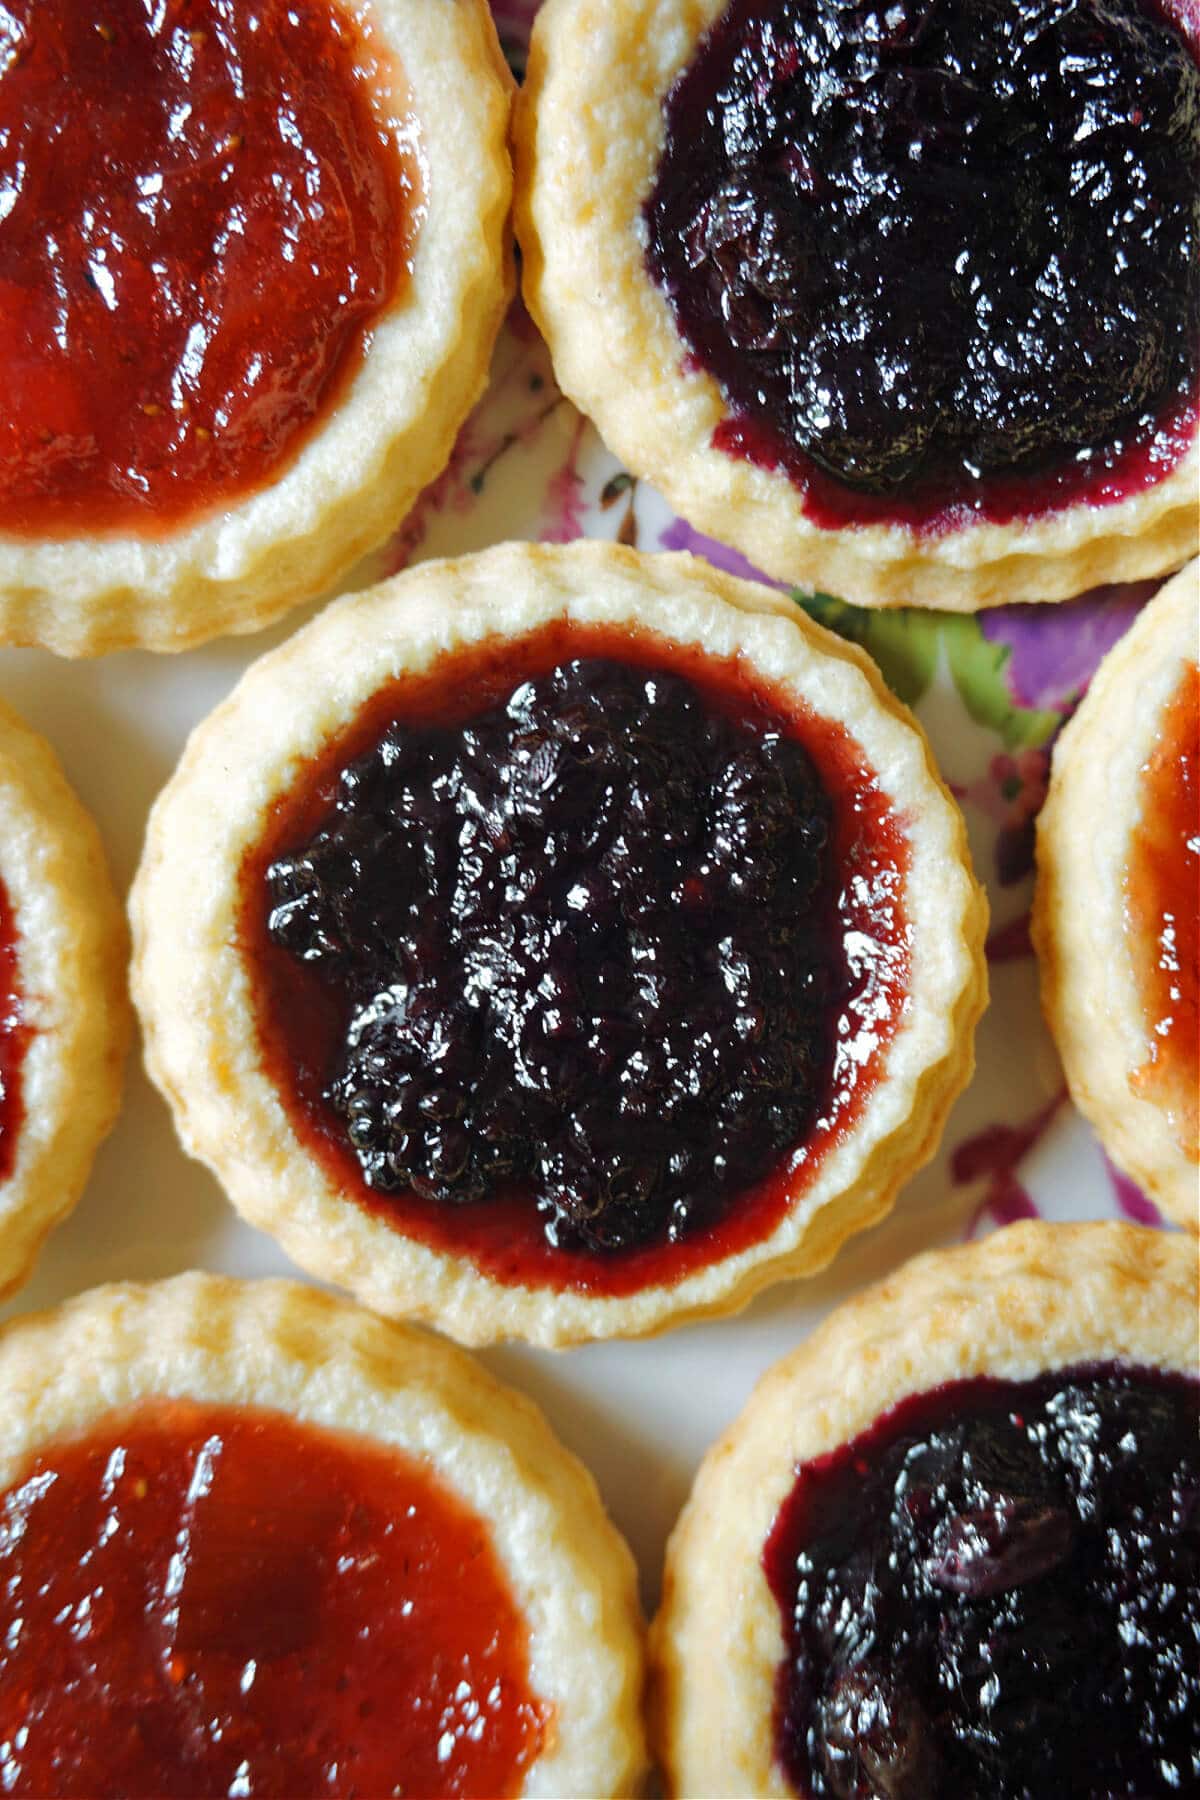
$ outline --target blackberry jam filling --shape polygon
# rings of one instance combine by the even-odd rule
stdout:
[[[414,176],[381,126],[371,84],[384,77],[376,48],[337,0],[200,0],[146,7],[141,0],[8,0],[0,9],[0,339],[4,344],[4,402],[0,420],[0,515],[5,533],[33,534],[125,529],[152,532],[265,485],[294,457],[358,368],[366,334],[403,281],[414,223]]]
[[[0,1183],[8,1178],[14,1166],[17,1140],[22,1118],[21,1069],[27,1036],[20,996],[16,923],[5,887],[0,881]]]
[[[1126,910],[1136,959],[1142,1005],[1153,1048],[1147,1063],[1134,1077],[1134,1089],[1168,1107],[1181,1145],[1194,1160],[1200,1155],[1198,1068],[1200,1061],[1200,672],[1194,664],[1187,670],[1163,720],[1159,744],[1142,772],[1141,817],[1133,836],[1126,878]]]
[[[0,1499],[0,1785],[6,1794],[42,1796],[341,1795],[503,1796],[519,1792],[541,1748],[547,1711],[529,1690],[527,1632],[485,1526],[419,1462],[394,1450],[253,1409],[157,1400],[44,1452]]]
[[[907,965],[900,828],[842,730],[782,711],[743,668],[606,629],[554,627],[514,646],[488,646],[377,699],[286,803],[246,871],[244,933],[256,969],[260,1026],[268,1064],[321,1154],[402,1228],[524,1281],[563,1279],[616,1288],[707,1254],[739,1231],[762,1236],[863,1101],[902,1006]]]
[[[1107,502],[1158,480],[1185,449],[1194,416],[1200,321],[1200,74],[1188,36],[1149,0],[878,0],[854,9],[837,0],[733,0],[667,96],[665,148],[645,211],[648,264],[694,357],[721,385],[730,409],[715,438],[720,448],[789,473],[816,523],[832,526],[880,518],[938,530],[967,514],[999,520],[1043,511],[1080,496]]]
[[[1147,1796],[1200,1791],[1200,1388],[1194,1379],[1161,1372],[1092,1365],[1019,1383],[984,1379],[954,1383],[904,1401],[853,1442],[801,1470],[766,1544],[763,1565],[780,1610],[788,1652],[779,1675],[775,1729],[778,1759],[799,1794],[861,1800],[1027,1800],[1034,1795]]]

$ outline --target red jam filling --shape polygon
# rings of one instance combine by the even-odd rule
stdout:
[[[24,534],[163,529],[266,485],[294,458],[359,366],[368,331],[406,274],[415,214],[414,174],[382,125],[382,106],[394,113],[398,83],[364,30],[333,0],[109,0],[8,0],[0,10],[0,338],[4,345],[4,397],[0,417],[0,519],[6,532]]]
[[[526,1631],[483,1525],[418,1462],[394,1450],[259,1410],[154,1400],[41,1454],[0,1500],[0,1790],[9,1795],[134,1797],[191,1794],[249,1796],[501,1796],[517,1793],[540,1750],[548,1714],[529,1691]]]
[[[1169,1110],[1182,1148],[1195,1160],[1200,1158],[1200,1095],[1200,773],[1200,668],[1190,665],[1164,716],[1160,741],[1142,770],[1141,819],[1133,835],[1126,879],[1127,926],[1132,936],[1141,999],[1152,1040],[1151,1056],[1133,1078],[1135,1089]]]
[[[14,1165],[17,1139],[23,1115],[21,1092],[21,1070],[28,1032],[23,1020],[19,981],[18,934],[12,908],[4,885],[0,882],[0,1183],[8,1178]]]
[[[799,1469],[763,1552],[764,1571],[777,1603],[786,1650],[777,1679],[774,1751],[795,1792],[812,1800],[1017,1800],[1056,1795],[1129,1800],[1200,1792],[1200,1662],[1200,1386],[1192,1377],[1150,1369],[1088,1365],[1022,1381],[963,1380],[905,1399],[849,1444]]]
[[[848,733],[781,695],[745,666],[631,630],[558,624],[515,643],[486,643],[381,690],[284,796],[243,870],[242,944],[253,971],[263,1058],[302,1139],[348,1196],[425,1245],[463,1256],[498,1281],[615,1294],[675,1279],[768,1236],[855,1121],[879,1077],[907,998],[908,930],[902,902],[908,851],[902,822]]]

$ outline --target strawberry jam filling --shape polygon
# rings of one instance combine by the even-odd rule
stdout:
[[[254,969],[263,1057],[303,1136],[350,1194],[418,1240],[467,1256],[500,1279],[619,1292],[664,1279],[767,1234],[854,1118],[877,1078],[904,1002],[908,957],[902,895],[906,853],[901,826],[847,734],[770,691],[748,669],[630,631],[560,625],[510,645],[485,644],[381,692],[289,793],[244,871],[243,940]]]
[[[422,1464],[397,1451],[267,1412],[163,1400],[143,1404],[41,1454],[0,1500],[0,1789],[6,1794],[67,1797],[194,1795],[273,1796],[502,1796],[517,1793],[539,1752],[548,1714],[529,1691],[526,1632],[484,1526]]]
[[[407,263],[414,216],[413,177],[387,126],[401,102],[371,40],[333,0],[7,0],[0,8],[0,339],[4,346],[3,406],[0,410],[0,521],[5,532],[23,534],[162,529],[266,485],[284,469],[354,374],[374,319],[398,291]]]
[[[1147,1797],[1200,1791],[1200,1384],[1182,1375],[1095,1365],[1016,1382],[981,1379],[954,1383],[903,1401],[854,1441],[800,1469],[764,1551],[764,1570],[778,1604],[787,1652],[777,1679],[776,1757],[798,1795],[853,1800],[1031,1800],[1031,1796]]]
[[[22,1119],[21,1070],[28,1033],[24,1023],[19,981],[18,936],[12,908],[4,885],[0,881],[0,1183],[10,1176],[15,1162],[16,1146]]]
[[[1181,1145],[1195,1161],[1200,1155],[1200,1096],[1200,712],[1200,668],[1189,666],[1165,715],[1159,742],[1142,772],[1141,817],[1134,833],[1126,876],[1127,923],[1134,951],[1143,1008],[1151,1039],[1151,1055],[1134,1078],[1135,1090],[1169,1108]]]
[[[732,0],[665,99],[665,145],[645,212],[648,268],[665,293],[691,357],[719,383],[728,407],[714,440],[720,449],[790,475],[813,522],[830,528],[881,521],[936,533],[977,519],[1000,522],[1046,513],[1078,499],[1110,504],[1161,480],[1194,434],[1200,330],[1200,75],[1190,37],[1150,0],[869,0]]]

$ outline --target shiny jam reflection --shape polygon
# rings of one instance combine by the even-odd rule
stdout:
[[[396,1451],[263,1411],[155,1400],[41,1454],[0,1501],[0,1791],[13,1795],[138,1796],[193,1794],[244,1796],[505,1795],[517,1792],[541,1745],[549,1714],[529,1691],[526,1631],[484,1525],[420,1463]]]
[[[3,346],[3,404],[0,408],[0,521],[5,532],[31,534],[130,529],[149,534],[268,483],[293,457],[359,365],[368,331],[404,281],[420,204],[415,156],[396,147],[412,134],[400,72],[332,0],[99,0],[0,0],[0,342]]]

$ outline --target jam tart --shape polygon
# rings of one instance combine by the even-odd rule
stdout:
[[[1164,574],[1196,552],[1198,529],[1197,377],[1200,358],[1200,82],[1194,14],[1177,0],[1092,0],[1048,7],[1035,0],[913,0],[848,8],[838,0],[548,0],[539,13],[515,120],[516,220],[527,304],[551,346],[558,381],[632,472],[653,481],[685,517],[780,580],[863,602],[968,610],[1009,600],[1060,600],[1100,583]]]
[[[1109,1156],[1178,1223],[1200,1230],[1200,754],[1200,563],[1193,562],[1159,591],[1101,665],[1078,710],[1056,743],[1048,797],[1039,819],[1033,937],[1038,952],[1043,1006],[1064,1063],[1072,1098],[1096,1130]]]
[[[866,658],[775,595],[686,557],[645,557],[613,545],[504,546],[458,561],[424,564],[364,595],[349,597],[257,664],[196,734],[154,810],[132,899],[136,989],[151,1076],[169,1099],[184,1146],[214,1169],[241,1213],[274,1234],[299,1263],[387,1314],[419,1314],[469,1343],[516,1335],[545,1344],[652,1333],[685,1318],[734,1309],[771,1281],[821,1268],[848,1236],[884,1215],[906,1178],[933,1153],[950,1103],[971,1074],[973,1028],[985,1000],[984,899],[969,869],[962,819],[939,780],[923,735]]]
[[[249,632],[328,589],[396,527],[422,487],[443,469],[459,426],[480,393],[512,284],[507,133],[511,83],[484,0],[196,0],[152,9],[130,0],[80,8],[73,0],[12,0],[0,23],[0,319],[5,410],[0,425],[0,640],[83,656],[132,646],[175,651],[227,632]]]
[[[605,1515],[592,1477],[556,1440],[539,1411],[444,1340],[386,1323],[303,1285],[186,1274],[157,1285],[103,1287],[0,1334],[0,1761],[8,1794],[133,1797],[180,1793],[277,1795],[613,1796],[635,1792],[645,1766],[641,1720],[642,1630],[632,1557]]]
[[[1063,1226],[1022,1223],[972,1246],[926,1254],[845,1305],[763,1378],[741,1416],[707,1454],[668,1549],[662,1608],[652,1628],[652,1727],[673,1794],[716,1796],[888,1796],[890,1800],[998,1800],[1059,1793],[1134,1796],[1193,1791],[1200,1782],[1196,1633],[1200,1623],[1200,1550],[1194,1521],[1200,1454],[1195,1244],[1177,1235],[1110,1223]]]
[[[131,1024],[125,981],[127,935],[96,828],[69,786],[49,745],[11,710],[0,704],[0,1294],[11,1291],[29,1276],[45,1235],[71,1211],[84,1188],[96,1150],[116,1118]]]

